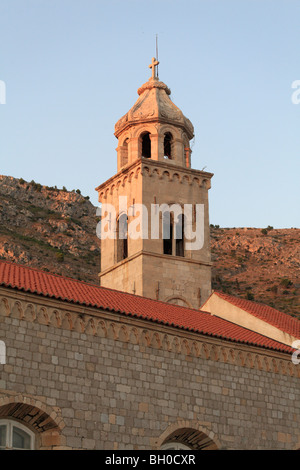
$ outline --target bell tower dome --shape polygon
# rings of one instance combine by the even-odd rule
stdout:
[[[212,173],[191,169],[191,156],[190,141],[194,136],[194,128],[191,122],[173,102],[170,97],[171,91],[157,76],[157,60],[153,57],[151,63],[152,77],[138,89],[138,99],[132,107],[115,125],[115,136],[118,140],[117,153],[117,174],[96,188],[102,207],[110,207],[113,211],[105,218],[102,212],[101,262],[100,285],[164,301],[197,308],[204,302],[211,292],[211,265],[209,231],[208,193]],[[102,227],[106,224],[108,232]]]
[[[118,146],[117,150],[118,158],[118,171],[126,165],[142,157],[160,161],[168,160],[169,163],[189,168],[190,166],[190,156],[191,152],[189,142],[194,136],[194,129],[192,123],[185,117],[180,109],[170,99],[171,91],[156,75],[155,68],[158,64],[154,57],[150,66],[152,69],[152,75],[147,82],[138,89],[138,93],[139,97],[133,107],[115,124],[115,135],[118,140]]]

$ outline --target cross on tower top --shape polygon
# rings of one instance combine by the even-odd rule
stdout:
[[[148,67],[152,69],[152,77],[153,79],[157,77],[156,73],[156,69],[155,68],[159,63],[159,61],[155,60],[157,59],[153,57],[152,59],[152,63]]]

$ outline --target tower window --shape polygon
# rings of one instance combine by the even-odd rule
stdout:
[[[151,158],[151,146],[150,133],[144,133],[142,136],[142,157],[149,158]]]
[[[122,260],[127,258],[128,256],[128,223],[127,216],[126,214],[122,214],[119,218],[117,228],[117,262],[122,261]]]
[[[170,132],[166,132],[164,136],[164,158],[167,159],[172,159],[171,148],[172,139],[172,135]]]
[[[172,249],[173,241],[173,222],[169,212],[165,212],[164,214],[163,212],[163,253],[165,254],[172,255],[173,251]]]
[[[180,256],[184,257],[184,216],[185,215],[181,214],[177,216],[175,221],[173,215],[166,211],[163,214],[163,252],[164,254]]]

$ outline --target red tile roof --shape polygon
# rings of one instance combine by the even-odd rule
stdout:
[[[201,311],[153,300],[76,280],[64,277],[21,265],[0,260],[0,285],[18,290],[73,303],[106,310],[163,324],[227,340],[261,347],[274,350],[291,353],[293,349],[283,344],[206,312]]]
[[[277,310],[276,309],[266,305],[232,296],[225,293],[219,292],[214,292],[217,296],[240,308],[256,317],[277,328],[284,332],[296,337],[296,338],[300,338],[300,321],[293,317]]]

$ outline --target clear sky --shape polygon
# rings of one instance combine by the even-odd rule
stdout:
[[[16,0],[0,0],[0,81],[6,85],[6,103],[0,105],[0,173],[50,186],[65,187],[69,190],[78,189],[97,206],[96,187],[115,173],[117,140],[114,135],[114,125],[133,105],[138,98],[137,89],[149,79],[151,72],[148,66],[155,55],[155,37],[158,33],[159,61],[159,78],[171,88],[173,101],[193,123],[195,130],[191,167],[214,173],[210,193],[210,223],[226,227],[299,227],[299,204],[300,104],[292,103],[292,83],[300,78],[300,1],[285,0]]]

